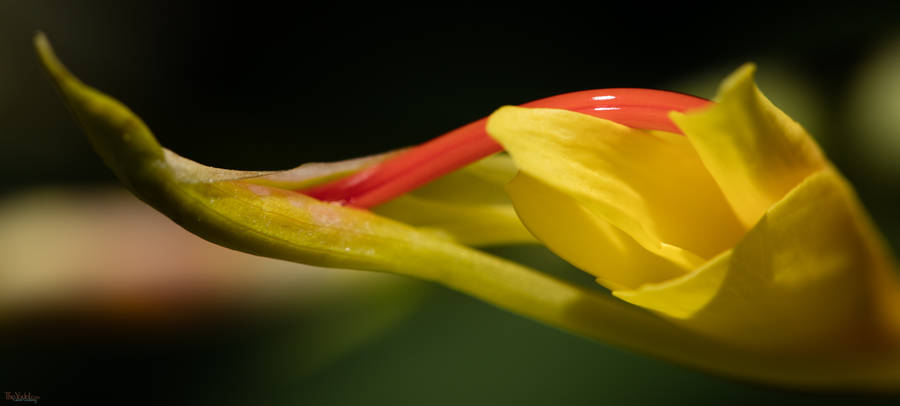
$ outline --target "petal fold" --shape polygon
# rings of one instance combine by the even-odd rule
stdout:
[[[700,111],[684,113],[674,112],[670,113],[671,118],[685,134],[734,209],[744,226],[751,227],[769,208],[810,174],[825,167],[826,161],[818,146],[801,126],[777,108],[762,94],[753,81],[754,65],[747,63],[723,81],[714,105]]]
[[[761,350],[792,353],[847,354],[895,349],[900,342],[900,304],[894,262],[876,230],[872,227],[851,187],[835,170],[827,169],[812,175],[771,208],[735,247],[694,272],[681,278],[631,291],[616,291],[615,295],[634,304],[656,311],[696,331],[745,347]]]
[[[592,273],[602,285],[610,289],[635,289],[646,283],[657,283],[683,275],[687,271],[674,263],[645,249],[627,234],[582,206],[572,197],[559,192],[537,179],[523,172],[516,176],[507,189],[515,204],[515,210],[526,222],[529,230],[544,241],[550,241],[554,252],[578,268]]]
[[[635,130],[606,120],[564,110],[503,107],[490,116],[487,131],[507,149],[522,172],[548,186],[543,192],[570,196],[584,211],[624,232],[645,249],[687,270],[692,269],[736,243],[745,230],[686,138],[672,133]],[[567,251],[564,246],[571,241],[565,238],[556,240],[567,232],[566,227],[557,227],[554,232],[536,236],[556,252]],[[599,275],[609,264],[571,252],[566,259],[583,267],[586,271]],[[570,213],[546,211],[542,213],[530,211],[527,215],[519,214],[525,224],[546,221],[533,216],[559,218]],[[512,198],[516,207],[527,204],[518,201],[535,195],[531,193],[521,193]],[[605,227],[597,227],[592,239],[604,240],[607,233]],[[556,201],[568,198],[556,195]]]

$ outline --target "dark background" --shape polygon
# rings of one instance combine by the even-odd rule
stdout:
[[[641,87],[688,91],[711,97],[716,82],[743,62],[757,61],[762,89],[811,130],[854,184],[895,248],[900,244],[898,173],[880,173],[856,147],[850,97],[868,60],[899,34],[900,10],[896,2],[793,6],[787,3],[737,2],[714,7],[677,4],[595,2],[587,6],[562,2],[494,5],[455,3],[412,6],[246,2],[242,3],[142,1],[0,1],[0,173],[5,173],[0,198],[41,185],[88,185],[114,183],[114,178],[92,151],[41,72],[30,46],[35,30],[45,31],[61,59],[84,81],[122,101],[142,117],[165,146],[200,163],[235,169],[283,169],[305,162],[345,159],[415,144],[491,113],[496,108],[570,91],[608,87]],[[850,395],[820,395],[785,392],[697,373],[565,334],[443,289],[436,289],[423,308],[396,329],[312,374],[293,373],[289,365],[246,368],[244,356],[279,328],[271,323],[259,327],[259,333],[236,332],[227,320],[188,336],[134,342],[101,337],[69,342],[62,338],[29,346],[14,338],[0,350],[0,390],[30,390],[44,397],[40,404],[70,404],[79,400],[105,404],[484,404],[761,404],[841,404],[859,401]],[[518,249],[508,248],[497,252],[521,257]],[[893,399],[877,398],[870,402],[889,404]],[[58,329],[63,338],[74,325]],[[9,388],[5,381],[33,389]]]

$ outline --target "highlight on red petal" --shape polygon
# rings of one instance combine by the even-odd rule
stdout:
[[[391,159],[339,180],[300,191],[309,196],[325,201],[330,201],[361,208],[373,207],[419,187],[438,177],[492,154],[502,151],[502,147],[487,135],[485,129],[486,119],[481,119],[404,152]],[[711,101],[689,95],[659,90],[631,88],[615,88],[580,91],[554,96],[523,104],[522,107],[565,109],[609,120],[634,128],[682,133],[667,116],[670,111],[683,112],[707,106]]]

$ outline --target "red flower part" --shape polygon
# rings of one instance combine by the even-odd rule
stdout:
[[[373,207],[421,186],[430,181],[494,153],[502,151],[502,147],[485,132],[486,118],[464,126],[406,151],[388,160],[339,180],[303,190],[299,192],[324,201],[332,201],[361,208]],[[710,104],[708,100],[684,94],[658,90],[631,88],[615,88],[581,91],[554,96],[523,104],[522,107],[563,109],[590,115],[616,122],[634,128],[682,133],[668,117],[670,111],[685,111],[704,107]]]

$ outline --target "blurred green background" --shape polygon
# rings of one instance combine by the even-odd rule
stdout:
[[[491,113],[495,108],[570,91],[608,87],[663,88],[712,97],[719,79],[744,62],[757,61],[761,89],[813,133],[852,182],[896,251],[900,245],[900,43],[900,2],[811,5],[740,3],[708,6],[595,3],[589,6],[564,3],[495,5],[454,3],[396,7],[387,5],[246,3],[86,0],[76,1],[0,0],[0,173],[5,173],[0,199],[9,200],[36,187],[61,186],[80,189],[116,183],[73,122],[37,64],[30,43],[35,30],[44,30],[67,66],[84,81],[122,101],[139,114],[168,148],[204,164],[235,169],[284,169],[305,162],[345,159],[418,143]],[[896,404],[898,399],[790,392],[722,379],[661,362],[567,334],[438,287],[400,280],[395,290],[363,295],[348,290],[305,310],[281,303],[250,311],[242,307],[159,328],[83,316],[60,316],[53,311],[3,324],[0,340],[0,391],[29,391],[42,397],[40,404],[310,404],[314,405],[401,404],[457,405],[708,404]],[[332,326],[357,326],[385,314],[384,324],[322,362],[306,362],[325,345],[309,338]],[[492,251],[576,279],[588,279],[544,251],[505,246]],[[398,301],[407,310],[383,309]]]

